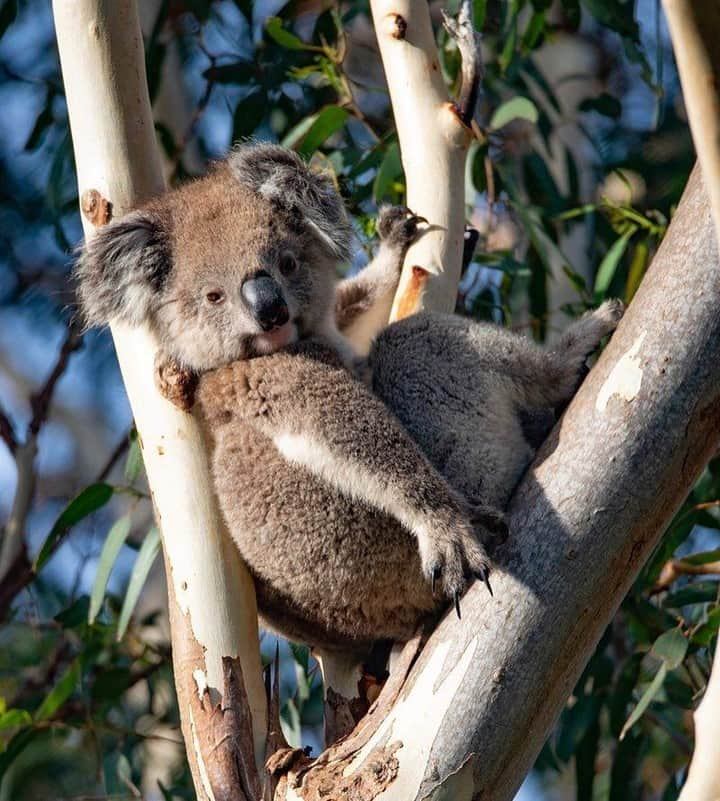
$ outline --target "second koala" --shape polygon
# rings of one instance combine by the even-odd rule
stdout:
[[[167,357],[159,366],[165,391],[187,401],[193,375],[198,377],[197,406],[211,442],[214,485],[228,527],[255,579],[260,612],[266,624],[288,638],[326,649],[364,649],[378,639],[407,640],[422,620],[458,598],[473,576],[487,580],[489,565],[482,542],[505,528],[501,511],[557,409],[569,401],[581,380],[586,358],[618,323],[623,306],[610,302],[573,325],[550,352],[500,328],[449,315],[421,314],[388,327],[376,338],[369,356],[373,393],[351,374],[356,359],[342,332],[361,329],[368,340],[387,318],[405,248],[415,235],[415,220],[393,209],[380,218],[381,248],[374,262],[357,276],[334,286],[335,263],[349,256],[350,228],[333,183],[309,170],[294,154],[273,145],[241,147],[206,178],[176,190],[101,230],[83,251],[77,269],[82,305],[91,324],[118,318],[151,325]],[[529,423],[544,419],[539,436]]]

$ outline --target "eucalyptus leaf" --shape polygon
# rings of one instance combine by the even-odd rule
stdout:
[[[308,158],[332,135],[340,130],[344,125],[349,115],[347,110],[338,106],[326,106],[317,116],[302,139],[301,143],[297,149],[303,157]]]
[[[668,670],[672,670],[680,666],[687,652],[688,645],[688,641],[679,628],[674,628],[660,635],[655,641],[652,646],[651,653],[656,657],[664,662]]]
[[[283,26],[282,19],[278,17],[270,17],[267,22],[266,26],[266,30],[269,36],[277,43],[286,49],[295,50],[316,50],[320,48],[307,44],[294,34],[287,30]]]
[[[131,530],[131,519],[129,515],[125,515],[116,521],[111,528],[104,543],[99,559],[95,579],[90,596],[90,604],[88,614],[88,621],[91,625],[95,620],[102,607],[109,578],[117,557]]]
[[[41,704],[34,714],[35,721],[42,721],[51,718],[57,711],[70,697],[78,685],[81,673],[80,662],[76,658],[70,665]]]
[[[153,527],[148,532],[144,539],[133,567],[122,607],[118,624],[117,639],[121,640],[125,633],[145,582],[160,549],[160,534],[157,528]]]
[[[597,303],[604,299],[631,238],[638,228],[631,226],[624,234],[615,241],[603,259],[598,269],[595,280],[594,289],[594,296]]]
[[[491,119],[489,128],[492,130],[497,130],[517,119],[523,119],[534,124],[538,121],[538,110],[535,104],[530,99],[520,96],[518,96],[504,103],[496,109]]]
[[[72,500],[57,519],[50,532],[43,543],[33,566],[34,571],[38,572],[45,564],[60,541],[73,526],[109,502],[113,494],[113,487],[104,483],[98,483],[89,486]]]
[[[618,738],[622,741],[630,729],[637,723],[661,689],[667,673],[667,666],[665,662],[662,662],[652,682],[647,688],[636,706],[631,713],[624,725]]]

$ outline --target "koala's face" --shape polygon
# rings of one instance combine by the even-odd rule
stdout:
[[[166,351],[185,366],[202,372],[237,360],[272,352],[306,335],[323,330],[333,313],[333,292],[336,262],[348,255],[351,232],[340,199],[328,179],[313,174],[295,155],[275,146],[252,146],[241,149],[204,179],[186,185],[101,230],[82,252],[77,269],[81,302],[89,323],[103,323],[115,318],[152,326]]]

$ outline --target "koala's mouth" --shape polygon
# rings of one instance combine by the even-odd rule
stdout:
[[[258,334],[253,337],[253,341],[254,349],[258,355],[265,355],[270,354],[284,347],[297,341],[298,337],[298,328],[292,320],[284,324],[269,331]]]

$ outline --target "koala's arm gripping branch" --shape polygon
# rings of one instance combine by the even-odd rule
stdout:
[[[253,582],[225,533],[210,483],[207,455],[196,421],[164,400],[155,389],[153,360],[157,345],[148,330],[114,324],[112,334],[143,449],[144,461],[162,535],[168,577],[173,654],[181,720],[197,796],[202,801],[222,797],[219,788],[232,778],[232,760],[218,760],[212,735],[218,716],[213,714],[218,702],[236,707],[239,714],[251,712],[256,759],[263,758],[266,724],[265,694],[262,683]],[[53,0],[53,12],[68,107],[81,198],[97,200],[83,206],[85,235],[93,237],[96,226],[121,216],[165,189],[146,83],[142,42],[135,0]],[[248,698],[235,705],[226,695],[226,658],[234,660],[233,676],[241,670]]]

